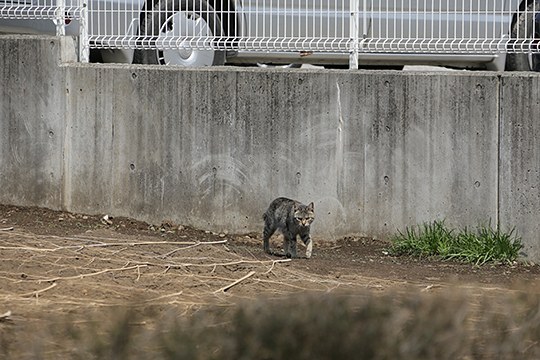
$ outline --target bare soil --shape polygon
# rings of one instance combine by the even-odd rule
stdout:
[[[540,266],[522,263],[478,266],[454,262],[442,262],[432,258],[390,257],[386,251],[389,243],[361,237],[348,237],[333,241],[316,239],[312,259],[289,259],[265,254],[262,250],[262,240],[259,234],[218,234],[170,223],[152,225],[130,219],[67,213],[38,208],[28,208],[0,205],[0,327],[19,322],[39,321],[46,314],[72,314],[86,316],[88,311],[125,304],[151,305],[161,310],[173,305],[186,314],[207,305],[230,306],[247,299],[278,297],[300,292],[382,292],[389,291],[436,292],[443,288],[458,286],[474,292],[496,294],[520,288],[538,289]],[[279,250],[282,241],[277,236],[272,245]]]

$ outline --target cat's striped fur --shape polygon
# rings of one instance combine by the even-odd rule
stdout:
[[[264,221],[263,240],[264,251],[271,254],[269,239],[277,229],[284,235],[284,246],[285,255],[290,258],[297,258],[297,236],[299,236],[306,246],[306,257],[310,258],[312,254],[313,244],[310,234],[310,226],[314,219],[314,205],[312,201],[309,205],[304,205],[298,201],[282,197],[279,197],[272,202],[263,216]]]

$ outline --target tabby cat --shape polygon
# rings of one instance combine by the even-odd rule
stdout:
[[[263,243],[265,252],[271,254],[269,240],[276,230],[280,230],[284,237],[284,246],[285,255],[289,258],[293,258],[297,257],[297,236],[299,235],[301,239],[306,246],[306,258],[310,258],[312,254],[313,241],[310,236],[310,226],[314,219],[314,205],[312,201],[309,205],[304,205],[297,201],[282,197],[280,197],[272,201],[272,202],[263,216],[265,224],[263,232]]]

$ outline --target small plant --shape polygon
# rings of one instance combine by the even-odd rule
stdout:
[[[517,259],[519,251],[523,246],[520,238],[515,235],[513,229],[509,232],[504,232],[499,229],[494,229],[490,226],[478,227],[475,232],[465,228],[459,232],[448,228],[443,221],[435,221],[418,226],[407,227],[404,233],[400,232],[393,238],[390,253],[397,255],[430,256],[436,256],[446,260],[453,259],[460,260],[478,265],[482,265],[489,262],[511,263]]]

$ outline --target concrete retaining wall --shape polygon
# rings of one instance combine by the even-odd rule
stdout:
[[[536,261],[540,261],[540,75],[533,75],[521,74],[521,76],[506,76],[501,79],[500,130],[499,196],[500,212],[500,223],[507,228],[515,226],[518,233],[524,239],[524,252]]]
[[[515,226],[525,243],[527,258],[540,260],[540,185],[539,122],[539,75],[462,72],[423,74],[400,72],[381,72],[304,70],[290,71],[225,67],[199,70],[167,69],[149,66],[94,65],[69,63],[70,44],[62,44],[58,38],[21,38],[0,37],[0,167],[0,202],[61,208],[69,211],[129,216],[155,223],[165,220],[216,230],[261,231],[261,214],[272,199],[284,195],[315,204],[317,216],[314,232],[317,237],[336,238],[353,232],[382,238],[408,225],[444,218],[453,226],[472,226],[500,221],[503,227]]]

